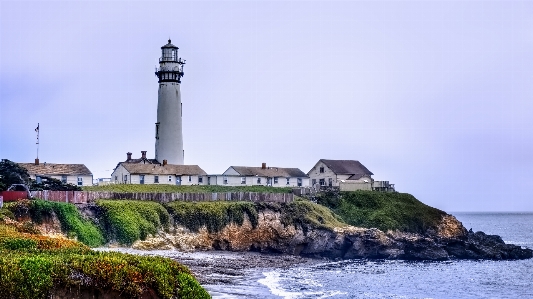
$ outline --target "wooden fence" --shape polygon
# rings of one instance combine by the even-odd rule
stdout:
[[[43,191],[31,191],[32,197],[50,201],[61,202],[65,202],[77,204],[82,204],[94,202],[98,199],[127,199],[155,201],[161,203],[165,203],[175,201],[241,201],[264,202],[272,202],[289,203],[293,201],[294,197],[292,193],[269,193],[247,192],[231,192],[209,193],[131,193],[109,192],[87,191],[52,191],[47,190]]]

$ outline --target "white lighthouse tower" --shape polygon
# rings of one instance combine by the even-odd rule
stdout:
[[[180,87],[181,79],[184,75],[183,68],[185,61],[178,57],[178,47],[174,46],[169,38],[168,43],[161,47],[162,51],[162,55],[159,61],[159,68],[157,68],[155,73],[159,80],[158,103],[157,114],[156,131],[155,136],[156,140],[155,145],[155,159],[162,163],[166,160],[168,164],[184,165],[184,158],[182,128],[182,108]]]

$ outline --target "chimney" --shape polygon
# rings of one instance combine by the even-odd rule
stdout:
[[[163,161],[163,166],[167,165],[167,161],[165,158]]]
[[[132,153],[131,152],[127,152],[127,160],[125,161],[128,161],[132,159],[132,157],[131,159]]]
[[[266,169],[266,163],[262,163],[262,167],[260,168],[265,169]]]
[[[35,160],[35,165],[39,165],[39,160],[37,157]]]
[[[146,155],[147,151],[141,151],[142,158],[141,156],[142,159],[146,159]]]

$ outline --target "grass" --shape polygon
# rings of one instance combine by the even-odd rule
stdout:
[[[166,207],[173,216],[175,224],[184,226],[192,231],[196,231],[205,226],[209,232],[219,232],[227,225],[234,223],[238,225],[242,225],[244,221],[244,215],[247,215],[254,228],[258,223],[258,214],[254,203],[250,202],[229,202],[225,201],[207,202],[178,202],[176,201],[166,204]]]
[[[137,192],[142,193],[154,193],[159,192],[166,193],[170,192],[185,193],[210,193],[233,192],[251,192],[274,193],[290,193],[292,189],[287,187],[252,186],[229,186],[207,185],[192,185],[188,186],[178,185],[164,185],[166,184],[155,185],[123,184],[110,184],[108,185],[83,187],[83,191],[101,191],[118,192],[133,193]]]
[[[10,298],[49,298],[51,292],[56,288],[78,289],[83,288],[117,291],[127,298],[140,298],[145,290],[152,289],[161,298],[210,298],[209,294],[201,287],[186,267],[172,260],[159,257],[138,256],[111,252],[94,252],[84,245],[73,240],[49,238],[20,232],[16,228],[0,223],[0,289],[3,295],[9,294]]]
[[[159,229],[168,229],[170,224],[170,216],[166,209],[160,204],[156,202],[146,201],[122,200],[99,200],[96,204],[103,209],[103,229],[105,232],[108,240],[115,240],[122,244],[130,245],[137,240],[144,240],[147,236],[156,234]]]
[[[329,209],[321,205],[310,202],[306,200],[297,200],[291,203],[290,203],[283,207],[281,221],[286,225],[300,225],[304,228],[309,227],[331,230],[336,227],[342,227],[346,226],[346,223],[342,222],[341,218],[336,215]]]
[[[377,228],[384,231],[391,230],[397,230],[407,232],[424,233],[430,228],[435,227],[446,213],[442,211],[426,205],[421,202],[411,195],[406,193],[387,193],[367,191],[357,191],[353,192],[340,192],[340,194],[325,194],[318,198],[318,203],[328,206],[335,213],[341,217],[343,221],[351,225],[369,228]]]

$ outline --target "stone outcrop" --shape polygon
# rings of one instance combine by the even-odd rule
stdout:
[[[138,241],[133,244],[134,248],[147,250],[176,248],[184,251],[204,250],[253,251],[290,254],[311,257],[322,257],[348,259],[359,258],[390,259],[421,260],[474,259],[524,259],[533,257],[533,251],[509,244],[505,244],[500,237],[487,235],[482,232],[468,232],[456,218],[450,215],[443,216],[441,223],[434,229],[429,230],[425,235],[394,231],[384,232],[377,229],[358,228],[351,226],[339,227],[332,230],[299,225],[284,225],[281,221],[281,213],[265,209],[259,215],[258,224],[254,229],[247,218],[242,225],[230,224],[218,232],[209,233],[206,228],[194,233],[180,226],[169,233],[161,233],[144,241]]]

